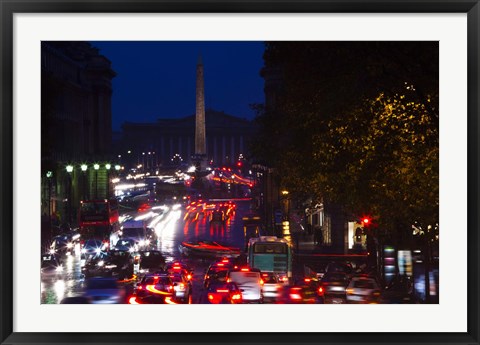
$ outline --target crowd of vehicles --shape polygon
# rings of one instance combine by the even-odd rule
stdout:
[[[244,249],[210,240],[184,241],[178,246],[181,260],[168,262],[156,245],[158,240],[155,230],[149,226],[147,221],[132,218],[121,221],[116,200],[105,200],[82,201],[79,214],[79,227],[77,231],[68,231],[53,238],[51,244],[42,258],[42,272],[49,269],[61,273],[63,261],[77,254],[81,262],[81,272],[84,279],[80,296],[66,298],[62,303],[117,303],[140,304],[187,304],[196,303],[215,304],[266,303],[291,304],[360,303],[413,303],[409,280],[395,281],[384,290],[375,277],[364,272],[357,272],[351,264],[340,261],[330,262],[322,275],[310,275],[294,272],[294,254],[289,240],[274,236],[262,236],[259,222],[254,215],[248,216],[244,228],[245,234],[250,233]],[[185,208],[185,222],[203,217],[209,226],[222,225],[235,214],[236,203],[225,201],[199,201],[191,201]]]

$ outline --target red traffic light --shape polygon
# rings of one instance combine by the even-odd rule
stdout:
[[[238,167],[242,167],[242,162],[240,161],[238,161],[237,164]]]
[[[370,225],[371,221],[371,219],[367,217],[363,217],[365,218],[362,218],[362,222],[363,226],[367,226]]]

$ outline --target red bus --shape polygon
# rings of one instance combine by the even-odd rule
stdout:
[[[97,239],[109,244],[111,246],[115,243],[118,238],[119,224],[119,217],[118,202],[114,199],[102,199],[100,200],[85,200],[80,202],[79,217],[79,222],[80,232],[82,240],[91,239]]]

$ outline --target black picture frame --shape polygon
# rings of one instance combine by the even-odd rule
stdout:
[[[146,0],[142,1],[128,0],[123,1],[95,0],[90,1],[44,0],[32,1],[0,0],[1,22],[1,64],[0,77],[1,83],[0,152],[0,222],[0,255],[1,259],[0,274],[0,339],[2,344],[51,344],[55,343],[96,344],[201,344],[224,343],[247,344],[314,344],[318,343],[345,344],[479,344],[479,235],[479,143],[478,136],[480,132],[479,119],[480,74],[479,63],[480,4],[478,0],[426,0],[394,1],[380,0],[359,1],[347,0],[273,1],[265,0],[261,1],[243,0],[224,1],[208,0],[196,1]],[[296,333],[229,333],[227,337],[222,333],[149,333],[13,333],[13,228],[13,182],[15,174],[13,170],[13,19],[14,13],[111,13],[247,13],[251,12],[262,13],[467,13],[468,17],[468,218],[468,297],[468,310],[467,333]]]

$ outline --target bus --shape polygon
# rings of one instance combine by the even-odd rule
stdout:
[[[292,277],[292,249],[290,244],[287,240],[273,236],[261,236],[254,238],[250,238],[248,243],[247,254],[248,265],[253,268],[258,268],[263,272],[276,274],[281,282],[288,284]]]
[[[102,199],[100,200],[86,200],[80,201],[79,218],[79,231],[82,241],[89,239],[98,239],[112,247],[118,239],[120,227],[119,226],[119,217],[118,202],[114,199]]]

